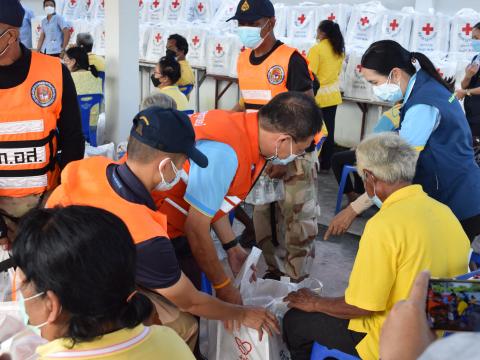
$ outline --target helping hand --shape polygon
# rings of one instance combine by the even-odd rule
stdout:
[[[229,262],[233,275],[236,276],[240,271],[249,254],[245,251],[241,245],[237,245],[227,251],[228,262]]]
[[[324,240],[328,240],[331,235],[337,236],[346,233],[357,216],[357,214],[350,205],[349,205],[334,217],[330,223],[327,231],[324,236]]]
[[[456,96],[458,100],[463,100],[465,98],[466,94],[466,90],[462,89],[458,89],[457,91],[456,89],[455,96]]]
[[[229,285],[221,289],[215,290],[216,296],[220,299],[231,304],[242,305],[243,303],[241,295],[238,289],[233,286],[233,284],[229,284]]]
[[[467,77],[471,78],[476,75],[480,68],[480,65],[476,64],[469,64],[466,68],[465,72]]]
[[[289,293],[287,297],[284,298],[284,301],[289,302],[288,305],[289,308],[295,308],[307,312],[316,312],[316,304],[321,298],[321,296],[311,290],[307,288],[303,288],[297,291]]]
[[[271,313],[264,308],[256,307],[244,307],[244,313],[243,318],[240,324],[237,323],[237,329],[242,325],[257,330],[259,334],[259,341],[262,341],[264,331],[268,333],[271,337],[275,334],[280,334],[280,327],[277,318]]]

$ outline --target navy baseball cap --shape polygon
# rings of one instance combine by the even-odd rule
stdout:
[[[169,153],[179,153],[184,154],[191,160],[199,166],[203,168],[208,167],[208,158],[195,147],[195,133],[189,117],[182,112],[172,109],[166,109],[156,106],[152,106],[138,113],[134,119],[130,135],[142,143],[158,150]]]
[[[22,26],[23,20],[25,14],[25,10],[18,0],[0,0],[0,23],[6,24],[14,27],[19,28]]]
[[[227,20],[227,22],[231,20],[237,20],[241,22],[251,22],[266,17],[275,17],[275,10],[273,4],[268,0],[241,0],[238,5],[235,16]]]

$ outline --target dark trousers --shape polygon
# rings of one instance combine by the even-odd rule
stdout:
[[[480,123],[471,123],[469,122],[470,127],[472,132],[473,137],[480,137]]]
[[[283,321],[284,338],[293,360],[309,360],[314,342],[316,342],[330,349],[336,349],[348,354],[355,356],[359,356],[355,348],[358,343],[363,339],[366,334],[355,332],[348,330],[349,320],[340,319],[321,313],[309,313],[295,309],[291,309],[286,314]]]
[[[197,289],[201,291],[201,270],[196,261],[191,251],[188,241],[187,237],[181,236],[183,237],[178,237],[171,240],[181,269],[183,272],[190,280]]]
[[[465,232],[469,238],[471,243],[472,243],[475,238],[475,237],[480,235],[480,214],[475,216],[461,221],[461,224]]]
[[[328,136],[323,145],[320,156],[320,168],[323,170],[329,170],[331,167],[331,159],[333,154],[335,141],[334,142],[335,125],[335,121],[337,106],[328,107],[322,108],[323,118],[328,131]]]
[[[335,153],[332,157],[332,169],[339,184],[340,182],[344,165],[348,165],[352,166],[355,165],[356,161],[355,151],[349,150]],[[365,190],[364,187],[363,182],[357,173],[353,173],[354,179],[354,185],[349,177],[347,179],[345,188],[344,193],[347,194],[353,192],[355,192],[359,194],[363,194]]]

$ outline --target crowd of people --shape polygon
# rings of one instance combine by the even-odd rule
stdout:
[[[407,359],[469,358],[477,334],[459,335],[436,341],[425,313],[429,277],[452,278],[468,272],[471,244],[480,233],[480,171],[473,148],[480,143],[480,22],[472,31],[472,46],[478,54],[467,68],[460,89],[455,90],[453,79],[443,79],[425,54],[409,51],[390,39],[373,43],[361,57],[362,73],[378,98],[393,105],[380,118],[372,134],[353,149],[335,152],[335,126],[337,107],[343,102],[338,81],[345,56],[345,43],[338,24],[327,19],[318,25],[316,44],[305,57],[275,37],[275,8],[269,0],[240,0],[233,20],[239,21],[238,35],[245,47],[238,58],[239,102],[233,109],[194,113],[188,98],[196,82],[187,59],[188,41],[177,33],[168,38],[165,56],[158,60],[150,80],[155,91],[142,101],[139,113],[133,118],[126,154],[117,161],[99,156],[84,159],[85,141],[77,96],[104,93],[105,58],[93,54],[93,37],[81,33],[71,47],[67,22],[56,11],[55,0],[42,1],[46,13],[37,50],[31,50],[27,29],[33,15],[17,0],[0,0],[0,244],[11,258],[0,263],[0,272],[15,267],[11,288],[25,325],[46,341],[36,351],[40,359],[94,358],[111,359],[200,359],[199,318],[222,321],[229,332],[244,326],[258,331],[259,339],[281,333],[293,360],[310,360],[314,342],[362,359]],[[261,249],[268,268],[263,278],[277,280],[285,276],[298,283],[311,275],[318,232],[319,205],[318,190],[331,169],[339,181],[344,164],[357,167],[352,182],[350,178],[344,190],[349,204],[331,221],[324,239],[346,233],[357,216],[373,205],[378,208],[362,235],[344,296],[327,297],[304,287],[283,298],[289,309],[281,320],[266,308],[247,306],[233,280],[243,266],[253,243]],[[252,220],[240,204],[266,181],[283,181],[285,199],[253,207]],[[461,316],[477,301],[455,296],[455,313]],[[95,130],[102,104],[92,109],[88,123]],[[234,216],[246,226],[243,234],[236,234],[231,225]],[[220,241],[227,260],[221,261],[211,230]],[[214,295],[201,291],[205,277],[211,283]]]

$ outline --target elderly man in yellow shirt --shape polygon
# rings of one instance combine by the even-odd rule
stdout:
[[[469,241],[459,221],[448,207],[429,197],[419,185],[412,185],[418,153],[395,133],[382,133],[364,140],[356,150],[358,170],[363,179],[367,193],[380,208],[379,212],[367,223],[344,297],[333,298],[322,297],[306,289],[289,294],[286,299],[292,309],[284,317],[285,338],[294,360],[309,359],[313,342],[368,360],[378,359],[380,330],[386,317],[396,302],[407,298],[411,287],[418,273],[428,269],[434,277],[453,277],[467,272],[469,249]]]
[[[307,56],[310,68],[317,77],[320,84],[320,87],[316,95],[316,102],[321,108],[329,135],[322,148],[321,155],[320,168],[322,172],[328,172],[331,167],[331,160],[334,148],[334,143],[335,121],[337,106],[342,103],[342,98],[339,86],[339,79],[345,54],[345,45],[343,37],[338,24],[329,20],[324,20],[319,25],[317,32],[317,44],[311,48]]]
[[[178,62],[179,62],[181,70],[181,76],[176,84],[179,88],[181,92],[185,94],[188,99],[195,83],[194,73],[190,65],[186,59],[186,55],[188,54],[188,43],[185,38],[178,34],[173,34],[168,37],[167,43],[167,55],[171,55],[175,57]]]

